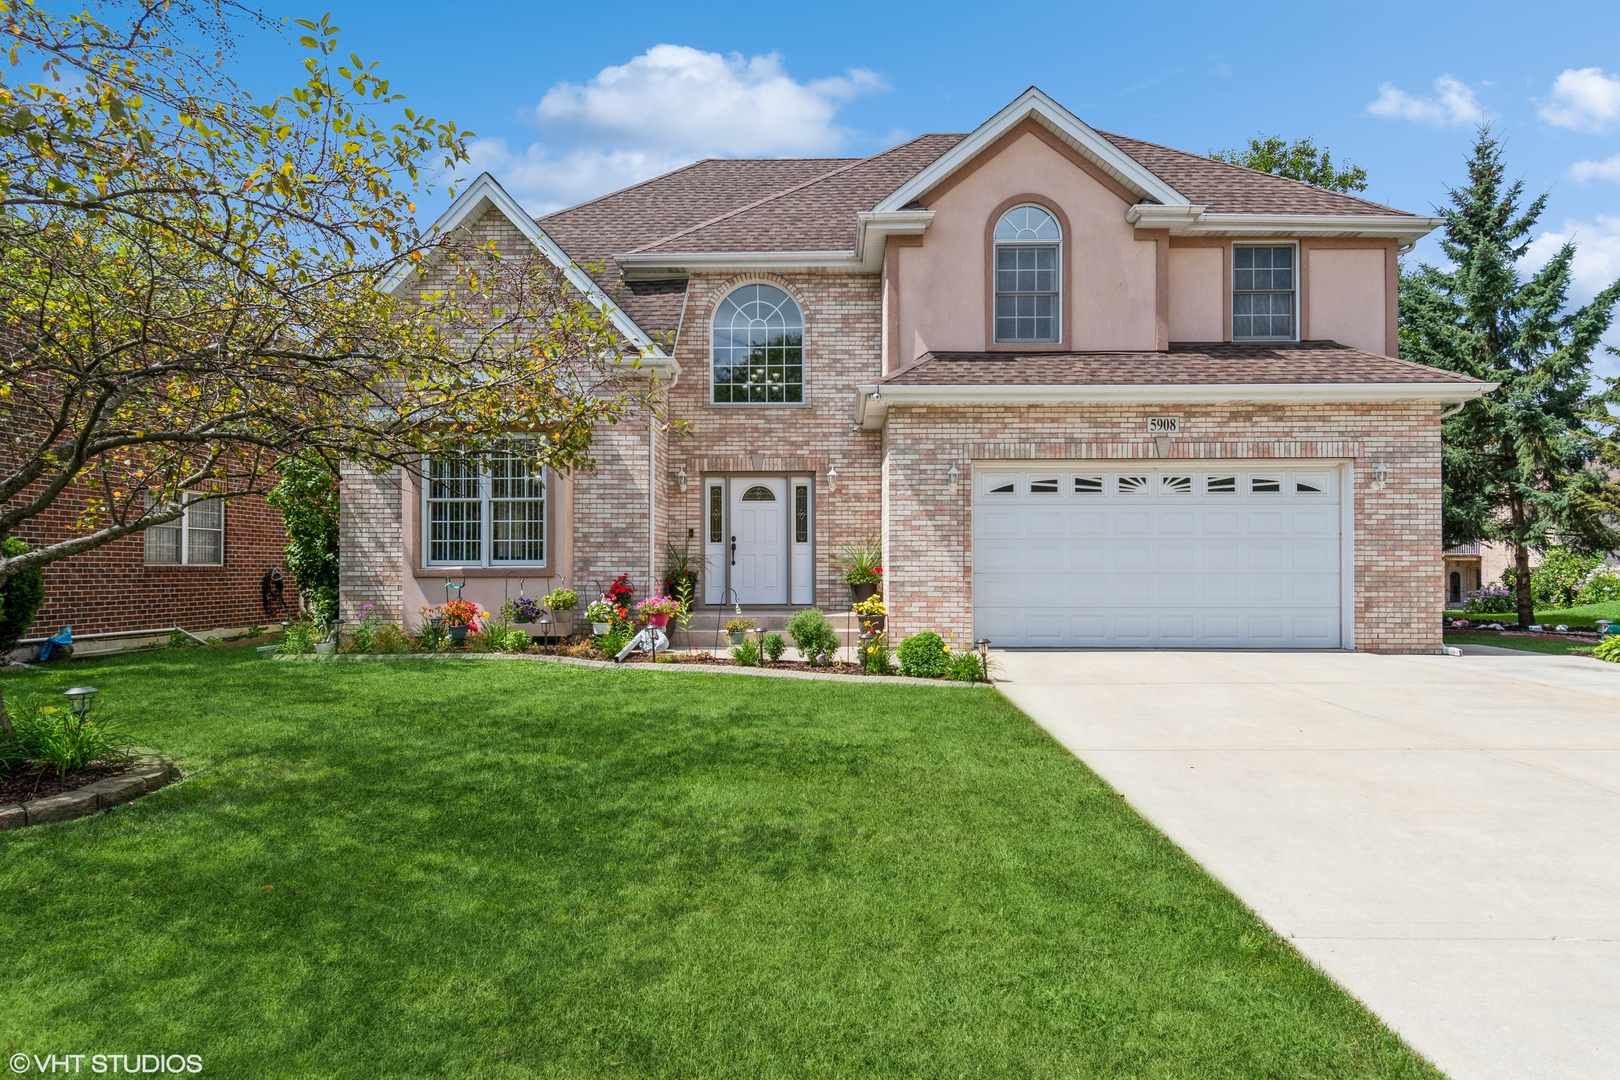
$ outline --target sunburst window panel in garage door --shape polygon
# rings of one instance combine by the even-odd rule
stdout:
[[[1152,470],[1135,465],[1113,471],[1079,466],[1016,470],[979,467],[973,489],[975,634],[1009,646],[1210,647],[1338,647],[1341,642],[1341,511],[1337,468]]]

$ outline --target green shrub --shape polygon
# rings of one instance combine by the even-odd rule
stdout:
[[[779,661],[785,651],[785,640],[781,634],[772,632],[764,635],[760,642],[761,649],[766,659],[771,663],[775,663]]]
[[[127,755],[114,741],[120,733],[114,727],[90,716],[79,718],[68,707],[47,706],[15,718],[10,740],[15,752],[25,758],[48,766],[63,777],[95,761],[111,762],[127,759]]]
[[[795,614],[786,625],[785,632],[793,640],[795,647],[806,660],[813,665],[818,663],[817,656],[824,653],[830,658],[836,654],[840,644],[837,632],[819,609],[807,608]]]
[[[616,627],[610,632],[595,639],[596,646],[607,658],[612,659],[623,649],[633,635],[627,628]]]
[[[974,682],[984,681],[983,665],[978,655],[972,652],[964,652],[950,656],[944,674],[947,679],[955,681]]]
[[[384,624],[376,628],[371,637],[370,652],[382,654],[395,654],[413,651],[414,645],[398,625]]]
[[[1476,593],[1470,595],[1465,605],[1465,611],[1469,614],[1508,614],[1516,611],[1516,600],[1513,592],[1507,585],[1487,585]]]
[[[463,646],[467,652],[489,652],[498,650],[501,639],[495,638],[480,629],[479,631],[469,631],[463,641]]]
[[[532,643],[532,637],[525,631],[515,629],[507,632],[502,642],[503,650],[509,652],[522,652],[528,649]]]
[[[1536,607],[1566,608],[1574,605],[1578,594],[1588,577],[1604,561],[1600,555],[1581,555],[1562,545],[1553,545],[1544,550],[1539,564],[1532,572],[1531,586]]]
[[[731,649],[731,655],[740,667],[755,667],[760,666],[761,651],[759,643],[752,639],[745,639],[745,641]]]
[[[301,621],[289,625],[276,649],[279,654],[305,654],[314,652],[314,645],[318,637],[318,632],[313,623]],[[188,642],[191,641],[176,631],[176,635]]]
[[[44,597],[42,568],[36,567],[13,576],[0,587],[0,654],[6,653],[17,644],[32,624]],[[6,539],[0,549],[5,557],[11,558],[25,554],[33,549],[20,539],[12,537]]]
[[[338,479],[332,463],[316,453],[308,452],[283,458],[277,466],[281,477],[266,495],[266,502],[280,511],[288,543],[285,549],[286,563],[311,613],[318,619],[330,621],[337,617],[339,573],[339,510]]]
[[[907,637],[899,646],[898,653],[901,674],[914,677],[937,678],[945,675],[951,656],[949,650],[938,633],[927,631]]]
[[[1595,648],[1592,655],[1601,660],[1611,662],[1620,663],[1620,635],[1610,635],[1604,637]]]
[[[1597,568],[1587,578],[1576,597],[1578,604],[1585,605],[1620,601],[1620,576],[1614,572],[1614,567],[1605,565]]]

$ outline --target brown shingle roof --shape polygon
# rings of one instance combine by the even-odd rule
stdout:
[[[927,353],[916,364],[881,381],[886,385],[955,386],[1034,385],[1402,383],[1446,383],[1479,384],[1477,380],[1450,371],[1354,349],[1328,340],[1285,343],[1173,344],[1168,352],[1120,352],[1019,354],[1013,353]]]
[[[651,331],[673,331],[679,318],[685,283],[655,282],[622,283],[611,256],[650,243],[862,159],[852,158],[811,158],[803,159],[708,159],[537,219],[540,226],[616,300],[642,328]]]
[[[858,160],[751,205],[715,217],[704,225],[662,239],[634,250],[653,252],[774,251],[846,251],[855,248],[856,213],[869,210],[916,173],[929,165],[966,136],[954,134],[924,135],[866,159]]]
[[[1259,213],[1381,215],[1408,213],[1365,200],[1297,181],[1108,132],[1098,132],[1196,205],[1204,205],[1209,213]]]

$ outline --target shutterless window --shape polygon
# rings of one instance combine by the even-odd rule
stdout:
[[[1296,337],[1295,298],[1297,282],[1295,248],[1291,245],[1262,246],[1238,245],[1233,250],[1232,332],[1234,340],[1292,340]]]
[[[1061,340],[1060,279],[1061,228],[1053,215],[1039,206],[1027,205],[1014,208],[1001,217],[994,231],[995,299],[995,341],[999,343],[1053,343]]]
[[[798,404],[804,401],[803,350],[803,319],[799,308],[785,292],[768,284],[744,285],[725,297],[716,309],[712,331],[712,402],[735,404]]]
[[[511,445],[481,459],[468,457],[440,457],[429,460],[425,497],[428,564],[464,566],[503,565],[544,565],[545,559],[546,486],[543,471],[528,464],[519,446]]]
[[[181,518],[145,530],[145,563],[149,565],[222,565],[224,542],[224,503],[217,499],[189,501]]]

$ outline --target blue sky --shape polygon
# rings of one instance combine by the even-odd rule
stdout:
[[[703,156],[864,155],[924,131],[968,131],[1031,84],[1039,85],[1093,126],[1197,152],[1239,145],[1254,132],[1310,137],[1370,172],[1368,196],[1404,209],[1426,212],[1457,181],[1477,122],[1488,119],[1508,141],[1509,165],[1531,192],[1551,191],[1534,254],[1549,253],[1567,235],[1578,241],[1577,300],[1620,276],[1620,3],[1489,3],[1405,3],[1081,4],[640,4],[484,4],[475,8],[401,0],[385,4],[354,0],[330,8],[346,48],[378,62],[412,106],[476,131],[476,160],[537,212],[578,201]],[[244,43],[239,76],[258,94],[296,78],[298,49],[260,37]],[[317,17],[321,10],[271,6],[266,15]]]

